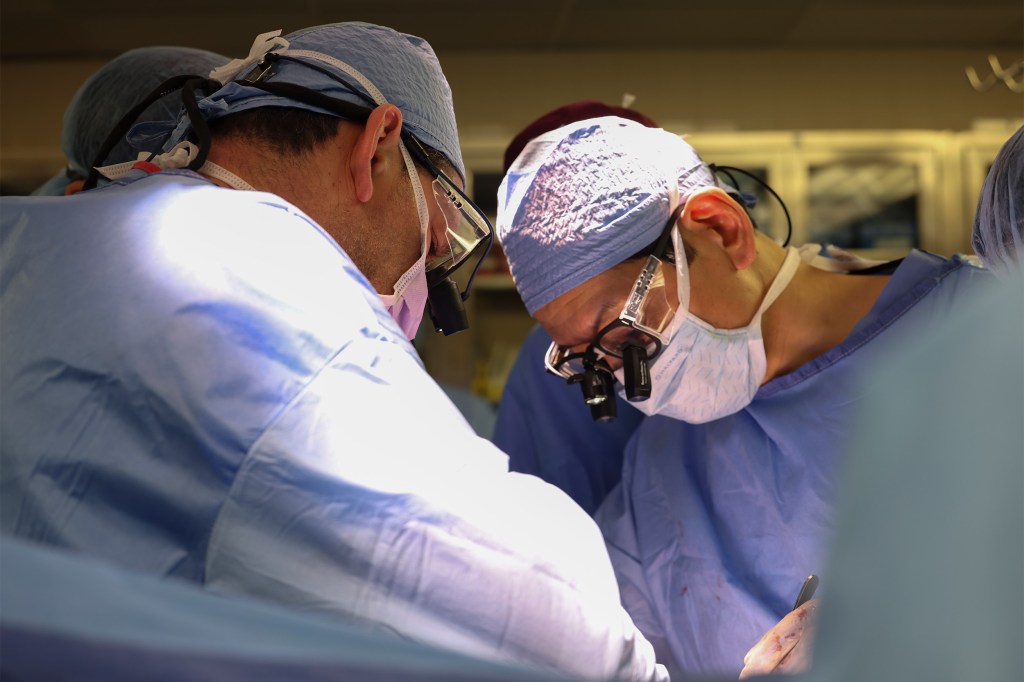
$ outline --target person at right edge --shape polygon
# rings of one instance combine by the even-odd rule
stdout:
[[[554,340],[544,361],[551,371],[581,386],[587,402],[601,401],[600,391],[624,394],[646,417],[627,444],[621,482],[595,514],[611,554],[624,605],[671,672],[736,675],[743,669],[745,655],[765,634],[796,639],[820,600],[811,600],[792,613],[797,592],[807,575],[821,573],[833,521],[835,491],[856,409],[880,397],[861,387],[860,377],[896,349],[914,341],[914,331],[928,321],[947,317],[994,280],[989,272],[957,256],[948,259],[916,250],[884,267],[843,274],[816,267],[754,228],[745,210],[688,143],[674,134],[613,116],[572,123],[531,140],[500,185],[497,231],[523,304]],[[799,670],[806,660],[796,657],[767,666],[777,672]],[[764,670],[754,651],[747,673]]]
[[[973,231],[974,250],[1000,281],[960,306],[961,310],[918,329],[918,342],[905,345],[864,376],[876,401],[864,402],[849,448],[837,509],[835,536],[828,563],[831,587],[822,603],[812,673],[801,678],[806,682],[1024,680],[1024,464],[1024,131],[1022,127],[1007,141],[996,156],[979,197]]]

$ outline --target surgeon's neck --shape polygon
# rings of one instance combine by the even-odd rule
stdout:
[[[870,311],[889,279],[888,275],[855,275],[827,272],[802,262],[793,280],[776,302],[764,315],[762,327],[767,359],[767,371],[765,382],[791,372],[842,343],[861,319]]]
[[[272,193],[290,202],[315,219],[332,214],[340,197],[338,171],[340,167],[338,150],[334,140],[328,140],[312,150],[300,154],[281,157],[264,146],[236,137],[216,138],[211,145],[207,160],[233,173],[257,190]],[[205,176],[212,182],[223,187],[231,186],[217,177]]]

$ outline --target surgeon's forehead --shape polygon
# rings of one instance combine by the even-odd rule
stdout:
[[[619,315],[628,296],[633,277],[630,273],[631,265],[624,263],[590,279],[556,298],[536,311],[535,317],[557,344],[565,346],[573,346],[590,343],[605,326]]]

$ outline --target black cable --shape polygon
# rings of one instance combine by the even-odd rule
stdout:
[[[197,171],[205,162],[209,151],[211,138],[208,126],[199,108],[195,93],[197,89],[206,90],[212,92],[222,87],[221,82],[205,78],[195,78],[184,83],[182,87],[182,101],[190,122],[197,138],[197,156],[187,166],[188,170]]]
[[[713,173],[722,172],[728,177],[738,191],[739,185],[729,171],[735,171],[743,174],[749,177],[759,184],[774,197],[781,207],[786,217],[787,223],[787,235],[782,246],[788,246],[792,236],[792,219],[784,202],[781,198],[769,185],[754,174],[741,168],[729,166],[721,166],[714,164],[709,164],[709,167]]]
[[[103,165],[108,155],[126,134],[137,119],[149,106],[163,97],[183,87],[186,82],[202,78],[194,75],[181,75],[169,79],[160,84],[121,118],[105,139],[91,165],[83,189],[92,189],[97,185],[99,178],[99,172],[97,168]]]
[[[718,170],[728,177],[733,186],[742,194],[746,193],[740,190],[739,184],[731,172],[722,167],[716,167],[712,166],[712,170]],[[743,206],[755,229],[760,230],[760,228],[755,217],[751,212],[752,206],[748,207],[746,203],[741,198],[740,202]]]

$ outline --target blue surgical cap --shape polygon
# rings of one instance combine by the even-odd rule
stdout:
[[[426,40],[381,26],[360,22],[344,22],[304,29],[285,36],[288,46],[276,45],[271,51],[289,54],[316,68],[288,60],[280,60],[274,65],[273,82],[299,85],[330,97],[369,107],[365,97],[375,100],[372,94],[349,70],[357,71],[391,103],[402,111],[404,127],[426,145],[442,153],[465,180],[465,172],[458,138],[451,91],[434,52]],[[337,116],[333,112],[234,82],[229,83],[198,103],[208,122],[230,114],[267,106],[297,108]],[[301,52],[319,52],[343,63],[351,70],[342,69]],[[182,140],[190,126],[184,117],[167,146]],[[249,65],[234,76],[235,81],[247,75],[254,66]],[[325,69],[344,82],[336,80],[316,69]]]
[[[215,53],[193,48],[169,46],[155,46],[130,50],[111,60],[87,79],[72,98],[64,114],[62,137],[62,148],[71,172],[84,178],[107,136],[125,114],[166,80],[174,76],[188,74],[205,76],[213,69],[227,62],[228,58]],[[180,95],[175,93],[158,100],[144,111],[137,121],[177,119],[181,104]],[[67,173],[63,171],[32,193],[38,195],[62,195],[70,179]],[[126,140],[121,140],[106,159],[110,163],[119,163],[136,159],[136,154]]]
[[[974,249],[983,262],[997,275],[1005,276],[1024,266],[1024,125],[1004,145],[995,158],[982,189],[976,211],[972,239]]]
[[[571,289],[604,272],[656,241],[673,209],[697,189],[718,186],[711,171],[690,145],[674,134],[619,117],[602,117],[569,124],[535,138],[527,145],[507,173],[499,189],[497,234],[508,260],[513,279],[530,314]]]

